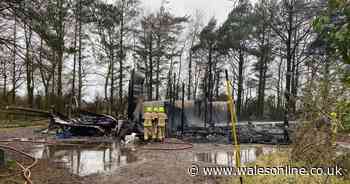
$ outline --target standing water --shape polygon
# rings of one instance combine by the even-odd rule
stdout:
[[[48,159],[54,161],[58,163],[63,163],[64,167],[69,168],[70,172],[82,176],[84,176],[92,174],[99,173],[111,172],[116,170],[121,167],[133,162],[137,161],[137,157],[134,155],[132,150],[128,148],[123,148],[117,143],[113,143],[109,145],[102,144],[101,145],[77,146],[71,146],[49,145],[39,145],[33,150],[33,154],[36,158],[43,159]]]
[[[194,156],[193,161],[198,162],[205,162],[220,165],[231,166],[235,166],[235,153],[232,151],[213,151],[209,152],[205,152],[195,153]],[[275,151],[275,148],[271,147],[260,147],[251,146],[247,147],[241,147],[241,163],[243,164],[255,161],[256,160],[258,156],[268,154]]]

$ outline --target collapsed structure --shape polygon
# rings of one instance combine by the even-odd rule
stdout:
[[[139,137],[147,139],[149,131],[153,132],[157,138],[159,132],[164,131],[160,137],[161,141],[165,137],[172,137],[180,135],[185,136],[198,136],[205,139],[209,136],[219,136],[226,137],[230,142],[231,136],[231,128],[230,115],[228,109],[228,103],[224,101],[207,102],[206,100],[177,100],[173,99],[160,101],[145,101],[143,93],[144,81],[144,76],[139,72],[133,71],[131,77],[129,84],[128,111],[128,119],[118,120],[109,115],[98,114],[81,110],[77,112],[78,116],[74,118],[69,118],[60,113],[53,110],[50,112],[25,108],[9,107],[8,110],[25,111],[41,114],[50,119],[49,130],[56,129],[61,137],[74,136],[111,136],[123,139],[129,134],[136,133]],[[283,126],[283,122],[261,122],[257,123],[247,122],[238,122],[237,130],[240,142],[256,142],[260,143],[271,142],[284,142],[288,141],[288,130]],[[162,108],[161,112],[147,112],[147,108]],[[151,118],[149,113],[154,113]],[[207,103],[211,103],[209,108]]]
[[[211,102],[210,109],[207,100],[178,100],[172,99],[157,101],[144,101],[143,89],[144,83],[144,77],[141,73],[133,71],[129,85],[128,121],[122,121],[128,124],[129,129],[137,133],[143,138],[144,132],[143,122],[146,119],[144,115],[149,116],[145,112],[146,107],[164,107],[167,116],[166,131],[166,136],[171,137],[179,135],[198,136],[205,138],[211,135],[218,135],[226,137],[230,140],[231,138],[231,128],[230,115],[228,109],[228,103],[225,101],[221,101]],[[261,122],[257,123],[247,122],[238,122],[238,134],[241,142],[285,142],[289,141],[288,130],[283,126],[283,122]]]
[[[77,136],[116,136],[118,132],[118,121],[113,117],[109,115],[98,114],[81,110],[78,110],[78,116],[74,118],[69,118],[53,109],[52,108],[51,112],[40,110],[28,108],[14,107],[7,107],[7,110],[16,111],[23,111],[31,113],[37,116],[45,117],[49,118],[49,123],[48,130],[58,130],[58,134],[62,136],[74,135]]]

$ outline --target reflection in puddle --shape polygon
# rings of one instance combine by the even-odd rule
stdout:
[[[63,162],[65,166],[69,168],[72,173],[82,176],[99,173],[114,171],[120,167],[136,161],[137,159],[130,149],[122,148],[116,142],[108,146],[104,145],[96,146],[75,146],[41,145],[34,149],[33,154],[36,158],[49,159],[61,163]]]
[[[232,151],[214,151],[212,152],[195,153],[193,161],[198,162],[198,161],[202,162],[206,162],[219,165],[235,166],[235,153]],[[268,154],[275,151],[275,149],[271,147],[242,147],[241,150],[241,163],[243,164],[255,161],[257,157],[261,155]]]

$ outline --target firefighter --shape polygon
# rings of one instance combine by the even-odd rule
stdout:
[[[155,140],[157,139],[157,135],[158,119],[158,108],[156,105],[153,109],[153,116],[152,131],[152,139]]]
[[[165,110],[164,106],[160,106],[158,110],[158,125],[157,129],[158,135],[158,139],[162,141],[165,139],[165,132],[167,116],[165,112]]]
[[[153,116],[152,107],[146,106],[144,108],[144,140],[148,140],[151,135],[152,137],[152,133],[153,127],[152,129]]]

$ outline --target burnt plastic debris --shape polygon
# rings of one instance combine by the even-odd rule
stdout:
[[[50,124],[49,129],[59,128],[62,130],[57,137],[64,138],[74,136],[102,136],[109,135],[107,136],[115,135],[117,131],[118,125],[118,121],[114,118],[112,116],[93,113],[91,112],[80,110],[77,118],[73,118],[69,119],[66,117],[58,113],[50,113]]]

